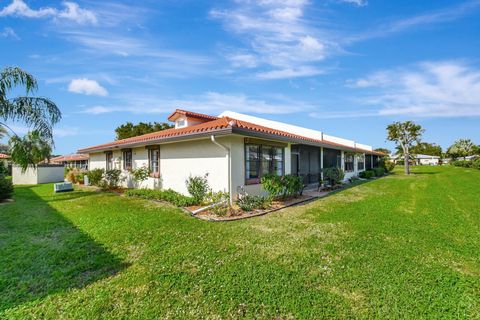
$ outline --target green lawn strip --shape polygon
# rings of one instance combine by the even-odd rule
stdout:
[[[105,193],[76,192],[54,195],[51,185],[16,188],[15,203],[0,208],[0,318],[126,318],[301,318],[474,318],[480,316],[480,260],[480,201],[478,197],[480,170],[445,167],[416,167],[408,178],[399,171],[388,177],[367,182],[303,206],[294,207],[257,218],[219,224],[193,219],[177,208],[139,199],[131,199]]]

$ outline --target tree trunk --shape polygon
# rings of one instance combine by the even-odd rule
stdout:
[[[404,153],[404,162],[405,174],[409,175],[410,173],[409,155],[409,153],[407,149]]]

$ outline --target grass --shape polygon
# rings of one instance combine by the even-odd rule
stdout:
[[[215,319],[236,318],[295,319],[312,318],[480,318],[480,170],[446,167],[417,167],[408,178],[400,173],[359,185],[306,205],[292,208],[257,218],[225,223],[211,223],[192,218],[176,208],[139,199],[122,198],[112,194],[77,192],[53,195],[51,185],[16,188],[15,203],[0,206],[0,318],[81,318],[85,319],[106,318],[206,318]]]

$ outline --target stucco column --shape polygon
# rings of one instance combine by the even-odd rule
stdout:
[[[291,144],[289,143],[284,149],[284,157],[285,155],[284,163],[285,167],[284,169],[285,175],[291,174]]]
[[[341,168],[344,172],[345,170],[345,156],[344,151],[341,151]]]
[[[323,181],[323,167],[324,169],[323,160],[323,147],[320,147],[320,164],[321,178]]]

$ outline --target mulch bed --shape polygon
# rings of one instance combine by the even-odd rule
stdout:
[[[284,200],[276,200],[272,202],[271,206],[267,209],[258,209],[250,212],[246,212],[235,206],[229,209],[225,215],[219,216],[215,214],[208,210],[204,211],[192,216],[203,220],[220,222],[221,221],[232,221],[244,219],[261,216],[272,212],[280,210],[284,208],[296,205],[316,199],[318,197],[303,195],[298,197],[290,197]],[[193,208],[193,207],[186,208],[191,214],[193,210],[198,209],[198,207]]]

